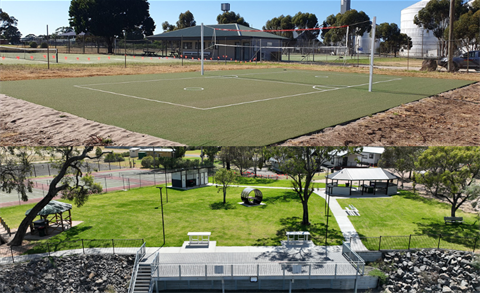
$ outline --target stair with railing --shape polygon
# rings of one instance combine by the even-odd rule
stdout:
[[[133,290],[134,293],[148,293],[149,291],[151,279],[151,268],[150,264],[144,264],[140,263],[138,267],[137,275],[136,277],[135,286]]]

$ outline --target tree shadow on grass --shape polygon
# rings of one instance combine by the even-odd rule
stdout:
[[[62,250],[73,249],[79,249],[83,247],[80,239],[73,239],[80,234],[94,227],[91,226],[83,226],[79,225],[71,228],[49,239],[42,241],[37,242],[34,247],[27,251],[26,254],[30,254],[50,252]]]
[[[213,210],[228,210],[237,209],[237,205],[239,204],[233,204],[229,202],[223,203],[223,201],[219,201],[221,202],[217,202],[210,204],[210,208]]]
[[[435,199],[430,198],[426,198],[414,193],[407,191],[400,191],[400,195],[394,195],[401,197],[405,199],[413,200],[425,204],[432,206],[449,207],[449,205],[445,203],[443,203]]]
[[[427,222],[431,219],[425,219],[425,222],[419,223],[415,223],[417,226],[415,233],[422,235],[432,235],[431,237],[438,239],[438,235],[441,235],[441,243],[444,244],[440,246],[444,248],[449,248],[448,243],[460,245],[473,249],[475,246],[479,246],[475,242],[479,235],[479,230],[478,226],[477,221],[471,224],[464,223],[452,224],[446,224],[442,221],[443,222]]]
[[[315,245],[325,245],[326,227],[326,223],[314,223],[310,225],[303,225],[301,217],[289,217],[280,219],[281,228],[277,230],[274,236],[265,238],[260,238],[256,240],[254,246],[279,246],[282,240],[286,240],[286,231],[307,231],[311,233],[309,239],[313,241]],[[343,235],[340,230],[333,229],[329,225],[328,234],[328,238],[327,245],[341,245],[344,239]]]
[[[258,184],[263,184],[267,185],[268,184],[272,184],[276,182],[278,180],[273,179],[261,178],[239,177],[236,183],[240,185],[245,184],[249,184],[253,185]]]
[[[288,202],[296,202],[300,203],[301,202],[299,197],[298,197],[297,193],[296,193],[292,191],[286,190],[283,192],[275,196],[268,196],[263,198],[262,201],[263,202],[267,204],[283,203]]]

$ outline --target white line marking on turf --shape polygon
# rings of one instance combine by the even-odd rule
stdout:
[[[354,85],[337,88],[317,89],[317,91],[313,92],[302,93],[284,96],[257,100],[244,102],[225,105],[206,108],[202,108],[169,102],[156,100],[140,97],[118,93],[86,87],[87,86],[74,85],[74,87],[95,91],[116,95],[138,99],[153,102],[161,103],[166,104],[198,110],[212,110],[216,109],[242,105],[260,102],[282,99],[292,97],[307,95],[338,90],[363,86],[370,84],[368,83],[364,83],[362,84]],[[373,84],[383,83],[395,81],[403,79],[401,78],[395,78],[395,79],[373,82]],[[312,86],[316,89],[315,87],[320,85],[315,85],[317,86]]]
[[[118,93],[107,91],[96,89],[86,87],[77,85],[74,85],[74,87],[81,88],[89,90],[101,92],[110,94],[122,96],[136,99],[166,104],[177,106],[194,109],[199,110],[204,110],[203,108],[199,108],[197,107],[180,104],[178,104],[170,102],[156,100],[140,97]]]

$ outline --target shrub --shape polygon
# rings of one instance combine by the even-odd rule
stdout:
[[[42,42],[40,46],[40,48],[48,48],[48,44],[46,42]]]
[[[128,152],[124,152],[120,154],[123,156],[121,157],[129,157],[130,155],[130,153]]]
[[[154,158],[151,156],[147,156],[143,158],[141,162],[142,166],[142,167],[147,168],[151,168],[154,162]]]
[[[370,276],[378,277],[380,286],[381,285],[383,285],[387,283],[387,275],[383,272],[378,269],[375,269],[371,271],[367,274]]]
[[[107,154],[104,160],[104,162],[120,162],[125,160],[123,156],[121,154],[115,153],[110,153],[108,154]]]
[[[35,42],[33,41],[29,43],[30,48],[37,48],[38,46],[39,45]]]

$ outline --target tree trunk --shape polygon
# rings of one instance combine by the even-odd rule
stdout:
[[[224,187],[223,190],[223,204],[226,204],[226,187]]]
[[[229,170],[230,170],[230,162],[231,161],[227,160],[226,165],[226,169]]]
[[[455,194],[453,197],[453,201],[451,207],[451,217],[455,217],[457,202],[457,198]]]
[[[113,54],[113,38],[111,37],[105,37],[105,40],[107,44],[108,50],[108,54]]]
[[[303,217],[302,224],[305,225],[310,225],[309,218],[308,206],[308,202],[307,201],[303,201],[302,203],[303,207]]]

